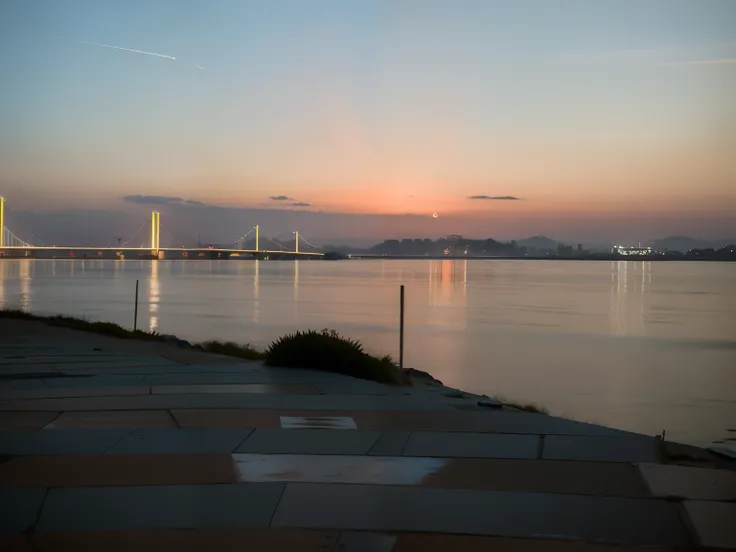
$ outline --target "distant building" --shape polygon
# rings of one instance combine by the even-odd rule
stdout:
[[[612,253],[624,256],[645,256],[650,255],[654,252],[651,247],[634,246],[624,246],[618,245],[613,247]]]

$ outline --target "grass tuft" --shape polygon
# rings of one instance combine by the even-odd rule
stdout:
[[[309,330],[283,336],[272,343],[266,352],[266,364],[270,366],[311,369],[338,373],[372,381],[400,385],[410,385],[410,380],[407,374],[399,368],[390,355],[375,357],[365,352],[360,342],[339,335],[336,331],[326,329],[321,331]]]

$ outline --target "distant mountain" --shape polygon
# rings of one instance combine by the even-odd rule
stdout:
[[[680,236],[672,236],[662,239],[654,240],[649,244],[656,250],[663,251],[670,250],[684,252],[694,249],[705,249],[709,248],[718,249],[736,243],[736,238],[727,239],[705,240],[696,238]]]
[[[546,237],[544,236],[537,236],[515,241],[518,247],[526,247],[527,249],[548,250],[556,250],[558,246],[562,243]]]

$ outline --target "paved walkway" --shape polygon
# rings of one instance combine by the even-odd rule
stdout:
[[[733,463],[699,449],[600,426],[502,408],[476,396],[448,392],[442,387],[395,388],[328,373],[279,369],[157,344],[122,341],[21,321],[3,322],[0,335],[0,550],[273,550],[398,552],[416,550],[602,550],[645,547],[668,549],[736,547],[736,471]]]

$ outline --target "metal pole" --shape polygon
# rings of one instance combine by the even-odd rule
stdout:
[[[135,295],[134,321],[134,331],[137,331],[138,305],[139,289],[139,280],[136,280]]]
[[[404,285],[400,285],[400,333],[399,356],[399,365],[400,369],[403,369],[404,363],[404,324],[405,302],[405,290]]]

